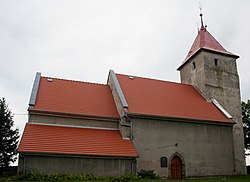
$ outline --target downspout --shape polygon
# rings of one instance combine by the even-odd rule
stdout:
[[[127,112],[126,111],[124,115],[126,119],[127,118],[129,120],[130,124],[130,137],[133,142],[133,122],[132,121],[128,116]]]
[[[136,163],[136,159],[133,159],[131,162],[131,175],[137,175],[137,169],[136,166],[137,168]]]
[[[26,168],[26,162],[25,157],[21,154],[19,154],[19,157],[23,159],[23,167],[22,174],[25,174]]]
[[[132,120],[128,117],[128,113],[126,112],[125,111],[124,117],[128,119],[130,123],[130,138],[133,143],[133,124]],[[137,161],[135,158],[132,162],[131,166],[132,168],[132,175],[137,175]]]
[[[233,129],[233,126],[232,128],[232,144],[233,158],[233,174],[235,175],[236,170],[236,166],[235,161],[236,163],[235,159],[235,155],[234,144]],[[237,175],[237,174],[236,173],[236,175]]]
[[[110,69],[109,74],[113,83],[114,87],[122,106],[123,112],[122,117],[125,117],[125,120],[128,119],[130,123],[129,125],[130,127],[130,139],[133,143],[133,128],[132,121],[128,116],[127,112],[128,106],[128,104],[126,100],[120,85],[115,73],[112,69],[111,71]],[[131,173],[132,173],[136,174],[137,170],[137,161],[138,160],[134,159],[131,164]]]

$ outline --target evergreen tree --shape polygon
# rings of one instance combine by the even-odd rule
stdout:
[[[245,143],[246,155],[250,155],[250,153],[246,151],[249,151],[250,149],[250,100],[248,100],[247,103],[244,102],[243,101],[241,105],[242,109],[242,115],[243,125],[244,135]]]
[[[13,129],[13,123],[14,125],[13,116],[4,98],[0,99],[0,167],[5,167],[9,166],[11,162],[14,162],[17,158],[17,147],[18,143],[19,133],[18,129]]]

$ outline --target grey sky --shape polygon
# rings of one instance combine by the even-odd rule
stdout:
[[[199,10],[199,0],[122,0],[52,0],[0,0],[0,97],[5,97],[13,112],[19,114],[27,114],[28,102],[34,78],[37,71],[41,72],[43,76],[47,76],[101,83],[106,83],[109,68],[116,72],[179,82],[179,73],[176,69],[184,59],[191,46],[197,34],[197,22],[200,27]],[[229,51],[239,55],[238,68],[241,82],[242,100],[250,99],[250,74],[249,70],[250,54],[249,50],[250,38],[249,34],[250,24],[249,18],[250,0],[235,1],[231,0],[211,0],[202,2],[204,21],[208,26],[208,31]],[[27,115],[15,115],[14,119],[16,124],[22,132],[27,119]]]

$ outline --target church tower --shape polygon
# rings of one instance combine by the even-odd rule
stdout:
[[[190,84],[194,86],[203,96],[208,102],[217,102],[227,111],[225,112],[230,113],[226,115],[235,122],[233,129],[234,157],[234,174],[246,174],[246,168],[244,150],[244,140],[242,119],[241,110],[241,100],[240,93],[239,78],[237,70],[236,59],[240,57],[228,51],[207,31],[207,27],[203,25],[202,13],[200,14],[201,18],[201,27],[198,32],[198,34],[192,46],[185,59],[178,69],[176,69],[180,71],[181,83]]]

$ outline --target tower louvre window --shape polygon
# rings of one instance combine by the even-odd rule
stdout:
[[[193,70],[196,69],[196,65],[194,61],[192,64],[193,66]]]
[[[215,57],[214,62],[215,66],[218,66],[218,59],[216,58]]]

